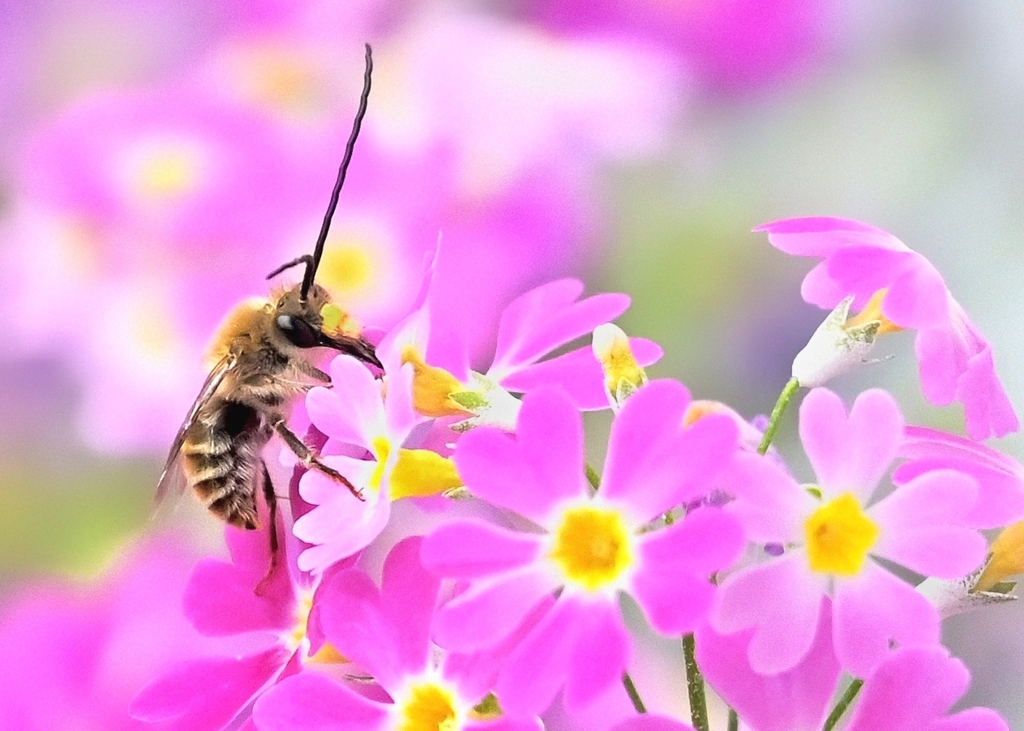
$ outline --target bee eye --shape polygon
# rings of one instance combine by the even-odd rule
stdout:
[[[279,328],[293,345],[300,348],[309,348],[318,345],[319,338],[317,332],[309,323],[302,319],[288,315],[282,315],[277,317],[276,321]]]

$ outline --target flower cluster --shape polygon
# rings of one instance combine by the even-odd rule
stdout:
[[[770,441],[799,380],[786,387],[770,421],[749,422],[724,404],[693,400],[683,383],[645,375],[661,351],[650,341],[629,338],[611,322],[630,304],[624,294],[581,297],[581,283],[560,279],[514,299],[499,319],[493,363],[481,372],[471,370],[453,322],[440,307],[435,255],[415,307],[378,346],[382,374],[343,354],[330,363],[331,387],[310,389],[304,406],[325,463],[345,475],[365,498],[320,472],[295,467],[287,510],[254,533],[226,528],[231,560],[205,559],[195,567],[184,591],[184,613],[196,632],[218,642],[160,665],[129,706],[141,727],[191,729],[455,731],[459,729],[645,731],[725,728],[726,718],[707,717],[706,687],[718,694],[736,720],[757,731],[830,728],[1006,730],[1006,723],[991,709],[950,710],[967,689],[968,671],[940,643],[944,617],[1012,598],[1008,575],[1021,571],[1024,465],[968,438],[906,424],[895,398],[881,389],[866,390],[849,403],[816,383],[799,407],[798,435],[812,471],[798,477]],[[767,227],[779,247],[826,258],[805,284],[805,296],[827,307],[839,299],[860,309],[851,328],[869,325],[874,335],[892,326],[974,332],[928,262],[879,230],[854,222],[813,219],[778,222]],[[930,348],[917,349],[925,382],[941,367],[956,383],[971,431],[981,413],[1002,433],[1017,424],[984,347],[985,359],[941,363]],[[584,412],[601,407],[613,414],[606,451],[592,464],[584,447]],[[1011,525],[990,548],[979,530]],[[832,355],[816,344],[816,357],[848,358],[841,338]],[[667,645],[676,653],[676,668],[657,658]],[[571,347],[589,333],[593,346]]]

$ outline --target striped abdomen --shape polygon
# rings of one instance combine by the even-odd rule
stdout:
[[[188,431],[181,449],[184,469],[189,483],[209,510],[230,524],[245,529],[255,529],[258,525],[256,494],[262,471],[261,451],[270,437],[270,430],[254,408],[231,400],[212,401]]]

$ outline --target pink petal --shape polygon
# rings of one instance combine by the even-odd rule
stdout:
[[[221,560],[209,558],[199,562],[194,569],[183,598],[184,615],[200,633],[210,636],[221,636],[261,630],[287,630],[294,624],[295,603],[290,581],[285,586],[288,590],[283,597],[265,594],[257,595],[254,590],[262,577],[253,578],[240,570],[234,565]],[[281,564],[286,566],[286,562],[281,555]],[[279,585],[279,581],[269,586]]]
[[[558,347],[592,331],[596,327],[614,319],[629,307],[629,297],[621,294],[603,294],[576,301],[582,290],[582,284],[576,280],[565,279],[543,285],[519,297],[506,308],[500,321],[494,361],[487,374],[499,381],[522,365],[534,362]]]
[[[537,714],[547,709],[564,683],[573,661],[572,656],[576,646],[580,628],[585,626],[588,617],[587,609],[579,599],[563,596],[510,656],[499,677],[495,690],[505,711],[512,716]],[[538,662],[538,658],[544,658],[543,662]]]
[[[978,487],[978,499],[964,517],[963,524],[978,528],[992,528],[1006,525],[1024,516],[1024,467],[1009,457],[974,441],[935,430],[918,427],[907,427],[899,456],[910,460],[893,472],[893,481],[899,486],[922,474],[939,469],[953,469],[974,477]]]
[[[453,651],[468,652],[480,650],[496,644],[514,630],[535,605],[541,601],[558,587],[559,580],[546,571],[527,569],[490,582],[478,582],[439,609],[434,624],[435,639],[439,645]]]
[[[899,645],[936,645],[939,641],[939,617],[934,607],[910,585],[872,562],[868,562],[858,577],[837,582],[834,600],[835,649],[843,667],[857,677],[866,677],[871,670],[887,657],[893,642]]]
[[[736,452],[731,463],[717,483],[719,488],[736,498],[725,506],[726,510],[739,518],[749,540],[760,543],[771,542],[787,543],[804,541],[803,526],[806,516],[814,510],[817,501],[804,489],[779,465],[771,458],[741,450]]]
[[[276,647],[263,653],[240,658],[212,657],[186,661],[176,666],[144,687],[131,703],[129,711],[133,718],[149,722],[165,722],[164,728],[185,731],[200,728],[221,728],[229,724],[248,703],[252,697],[282,669],[290,656],[283,648]]]
[[[511,719],[502,717],[502,718],[476,722],[472,721],[467,722],[464,727],[465,731],[544,731],[544,727],[539,718],[523,719]]]
[[[949,717],[944,716],[968,688],[969,672],[962,662],[950,657],[944,648],[907,647],[895,651],[867,677],[848,727],[848,731],[872,731],[883,728],[890,731],[1007,731],[1008,725],[990,709],[971,709]]]
[[[741,570],[727,577],[718,590],[716,606],[711,615],[711,625],[720,633],[728,634],[749,628],[755,629],[749,648],[749,660],[754,671],[761,674],[774,674],[791,669],[803,659],[811,647],[816,631],[826,579],[810,572],[806,566],[807,556],[798,551],[789,555]]]
[[[583,472],[582,427],[580,415],[567,396],[555,389],[544,388],[526,395],[518,419],[516,440],[501,431],[484,427],[475,429],[463,436],[458,443],[454,457],[455,463],[468,488],[477,496],[494,504],[512,510],[542,525],[556,505],[564,500],[586,495],[588,490]]]
[[[326,676],[316,672],[305,672],[280,682],[259,698],[253,709],[253,717],[260,731],[305,731],[319,729],[335,729],[339,731],[371,731],[384,728],[388,718],[387,707],[372,702]]]
[[[413,380],[414,370],[412,364],[406,364],[397,372],[389,374],[386,396],[384,400],[384,418],[387,432],[397,442],[403,441],[416,424],[425,420],[418,415],[413,406]]]
[[[769,242],[778,249],[789,254],[804,256],[825,257],[842,247],[854,243],[864,243],[873,242],[878,247],[892,249],[905,248],[896,238],[884,231],[868,224],[854,220],[830,217],[803,217],[780,220],[764,224],[752,230],[756,232],[763,231],[769,233]]]
[[[871,552],[925,575],[948,579],[956,579],[969,573],[980,565],[986,556],[987,542],[978,532],[963,526],[963,518],[974,504],[977,488],[972,477],[950,470],[936,470],[917,477],[892,493],[868,511],[868,516],[881,527],[881,536]]]
[[[401,655],[402,668],[409,672],[424,668],[429,657],[430,629],[439,595],[440,580],[423,567],[420,556],[423,537],[416,536],[403,540],[393,547],[386,558],[382,575],[381,598],[385,615],[391,628]]]
[[[319,387],[310,390],[306,398],[306,407],[313,425],[329,436],[344,442],[370,448],[366,435],[378,432],[383,418],[383,405],[379,384],[365,366],[351,356],[339,355],[330,363],[331,389]]]
[[[682,418],[689,401],[689,395],[684,386],[673,380],[650,381],[628,399],[613,423],[601,488],[603,498],[622,502],[638,520],[645,522],[692,498],[704,495],[710,491],[718,474],[726,467],[737,446],[738,434],[735,423],[726,415],[714,414],[703,417],[686,429],[682,429]]]
[[[841,399],[828,389],[818,388],[808,393],[801,406],[799,430],[804,447],[823,491],[829,499],[849,491],[863,503],[867,501],[894,459],[903,436],[903,420],[895,400],[885,391],[874,389],[862,393],[855,401],[848,418]]]
[[[583,347],[557,357],[526,366],[503,378],[500,384],[509,391],[520,393],[528,392],[545,385],[558,386],[569,394],[576,407],[581,410],[599,410],[609,408],[608,398],[604,388],[604,374],[590,347]],[[631,338],[630,342],[639,365],[646,367],[661,359],[663,351],[655,342],[641,338]]]
[[[309,471],[300,479],[300,492],[303,498],[317,506],[296,520],[292,532],[301,540],[313,545],[298,556],[298,566],[302,571],[321,572],[331,565],[359,551],[375,539],[383,529],[390,516],[391,500],[370,489],[363,490],[365,500],[360,501],[344,486],[315,471]],[[339,457],[329,457],[324,461],[350,477],[355,485],[362,483],[355,475],[356,463],[363,462],[360,470],[372,468],[375,464]]]
[[[347,658],[372,674],[376,681],[386,688],[397,688],[405,672],[409,652],[419,655],[411,670],[421,670],[426,661],[426,647],[422,646],[408,651],[400,646],[384,607],[378,588],[364,572],[355,568],[336,572],[329,572],[317,590],[314,607],[315,619],[325,639]]]
[[[424,542],[422,556],[423,564],[440,576],[461,579],[473,579],[515,569],[532,563],[538,556],[542,548],[540,536],[501,528],[488,523],[467,520],[443,525],[432,533]]]
[[[570,656],[564,696],[565,707],[571,711],[582,708],[591,703],[612,684],[619,683],[632,659],[632,640],[624,624],[616,601],[587,601],[585,625],[579,628],[575,646]]]
[[[882,304],[882,313],[898,326],[909,328],[924,329],[941,324],[949,317],[949,292],[940,274],[926,258],[915,252],[908,252],[903,255],[902,270],[892,279]]]
[[[763,731],[788,731],[820,728],[829,704],[838,684],[841,669],[832,648],[831,602],[826,599],[821,602],[818,626],[812,645],[802,660],[790,670],[772,675],[759,674],[751,668],[747,658],[753,630],[730,635],[718,634],[708,626],[697,630],[695,638],[697,662],[709,683],[750,727]]]
[[[683,634],[691,631],[705,620],[711,608],[715,589],[708,579],[712,573],[725,568],[738,558],[744,546],[743,533],[737,521],[717,508],[700,508],[683,521],[668,528],[641,536],[640,569],[633,575],[630,591],[637,600],[654,629],[663,634]]]

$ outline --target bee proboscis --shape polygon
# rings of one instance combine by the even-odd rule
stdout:
[[[276,552],[276,496],[261,450],[276,433],[307,468],[316,469],[345,485],[359,499],[362,495],[345,477],[328,466],[286,425],[293,400],[313,386],[330,383],[330,376],[318,368],[314,355],[319,348],[332,348],[382,369],[372,345],[356,332],[325,324],[324,306],[333,305],[329,292],[313,282],[365,112],[371,86],[372,52],[367,43],[363,89],[355,120],[313,254],[300,256],[269,273],[268,279],[303,263],[305,270],[302,282],[267,299],[255,298],[243,301],[230,312],[216,332],[209,356],[214,365],[173,443],[158,486],[157,499],[161,499],[178,470],[211,512],[233,526],[251,530],[258,528],[257,494],[261,486],[270,514],[271,549]]]

